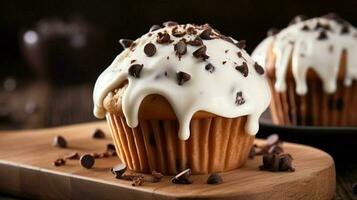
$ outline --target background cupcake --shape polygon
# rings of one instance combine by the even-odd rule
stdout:
[[[280,31],[271,31],[269,36],[254,50],[252,57],[260,64],[266,67],[270,85],[273,92],[271,106],[273,122],[277,124],[292,125],[345,126],[357,126],[357,120],[354,113],[357,108],[357,86],[356,82],[357,76],[357,31],[351,24],[334,14],[330,14],[317,18],[307,19],[302,16],[297,16],[288,27]]]
[[[246,160],[255,135],[259,128],[258,120],[261,114],[269,105],[270,97],[269,87],[265,79],[263,68],[253,61],[243,49],[245,45],[244,41],[238,42],[229,37],[223,35],[211,28],[208,24],[199,26],[190,24],[180,25],[174,22],[165,22],[163,28],[156,25],[151,28],[150,32],[135,41],[127,40],[120,40],[125,49],[98,78],[94,90],[94,114],[100,118],[106,116],[121,160],[127,164],[129,169],[140,172],[150,172],[154,170],[167,174],[173,174],[190,167],[193,173],[205,173],[226,171],[240,167]]]

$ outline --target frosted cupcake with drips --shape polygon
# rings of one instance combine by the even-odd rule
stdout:
[[[336,126],[357,126],[357,120],[355,111],[357,107],[357,30],[351,24],[334,14],[331,14],[320,17],[309,19],[300,16],[296,17],[290,25],[277,33],[269,36],[257,46],[252,56],[258,63],[266,68],[270,83],[273,93],[272,98],[271,109],[274,122],[278,124],[295,125]]]
[[[151,28],[149,32],[135,41],[127,40],[119,40],[125,49],[116,57],[111,65],[99,76],[95,85],[93,97],[94,101],[94,114],[99,118],[106,117],[120,158],[131,170],[141,172],[150,172],[154,170],[167,174],[173,174],[188,168],[197,174],[226,171],[240,167],[246,160],[255,135],[259,128],[258,120],[260,116],[268,106],[270,101],[270,93],[264,70],[259,64],[254,62],[244,50],[245,41],[237,41],[220,33],[208,25],[194,25],[190,24],[180,25],[174,22],[168,22],[162,27],[156,25]]]

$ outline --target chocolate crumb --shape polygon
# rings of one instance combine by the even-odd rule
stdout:
[[[280,162],[279,155],[275,154],[267,154],[263,155],[263,165],[259,167],[262,170],[266,170],[274,172],[278,171],[279,169]]]
[[[169,56],[167,56],[166,59],[169,60]]]
[[[91,156],[94,156],[92,157],[96,159],[101,157],[100,153],[94,152],[95,153],[90,153]]]
[[[229,50],[227,50],[229,49],[225,50],[225,53],[228,53]]]
[[[235,103],[237,106],[241,105],[245,103],[245,99],[244,99],[241,91],[240,91],[236,93],[236,98]]]
[[[212,173],[208,178],[206,182],[208,184],[219,184],[223,183],[223,179],[222,178],[219,174],[215,173]]]
[[[172,183],[177,184],[192,184],[192,180],[189,179],[189,178],[191,174],[191,169],[187,169],[181,172],[176,175],[171,179]]]
[[[210,73],[214,73],[213,72],[215,69],[215,67],[211,64],[210,63],[205,66],[205,70],[209,71]]]
[[[239,71],[244,77],[247,77],[248,75],[248,71],[249,73],[248,67],[245,61],[244,63],[243,61],[242,65],[236,66],[235,69]]]
[[[144,52],[148,57],[152,57],[156,52],[156,46],[152,43],[151,42],[147,44],[144,46]]]
[[[97,128],[93,130],[92,134],[92,138],[97,139],[101,139],[105,138],[105,134],[101,129]]]
[[[124,174],[127,169],[127,168],[126,164],[122,163],[121,163],[117,165],[116,165],[110,169],[111,173],[116,176],[115,177],[115,178],[119,178]]]
[[[292,165],[292,161],[293,159],[291,155],[289,154],[283,154],[279,155],[279,171],[288,171],[292,172],[295,171],[295,170]]]
[[[160,32],[157,34],[157,39],[156,41],[160,44],[167,44],[172,42],[172,41],[169,34],[165,32],[164,33]]]
[[[325,31],[321,31],[318,36],[317,39],[320,40],[324,40],[328,39],[327,33]]]
[[[140,176],[139,177],[135,177],[133,180],[132,186],[141,186],[143,184],[144,180],[143,181],[144,177]]]
[[[206,40],[210,40],[214,38],[211,37],[212,31],[212,29],[210,28],[206,28],[206,29],[202,31],[200,35],[199,35],[201,39]]]
[[[87,169],[88,169],[92,168],[95,162],[95,160],[93,156],[89,154],[85,154],[81,156],[80,161],[81,166]]]
[[[163,174],[160,173],[154,170],[151,175],[152,175],[152,182],[156,183],[157,182],[161,181],[162,177],[163,179]]]
[[[193,40],[191,40],[186,43],[192,46],[199,46],[203,45],[203,42],[201,38],[199,37],[197,37]]]
[[[66,139],[62,136],[58,135],[59,136],[54,137],[52,145],[56,147],[65,148],[67,147],[67,143]]]
[[[254,64],[254,68],[256,72],[260,75],[263,75],[264,73],[264,68],[261,66],[256,62]]]
[[[57,159],[53,162],[54,167],[55,166],[60,166],[65,165],[66,161],[62,158],[59,158]]]
[[[130,64],[132,64],[137,61],[134,59],[130,61]]]
[[[275,28],[270,28],[267,32],[267,36],[273,36],[279,33],[280,32],[279,29]]]
[[[186,54],[187,50],[187,48],[186,44],[184,40],[180,40],[179,42],[174,45],[174,49],[176,53],[176,54],[180,59],[182,55]]]
[[[122,46],[124,49],[131,47],[133,44],[134,43],[133,40],[127,39],[120,39],[119,42]]]
[[[183,85],[184,83],[190,80],[191,76],[187,73],[181,71],[176,74],[177,76],[177,80],[179,85]]]
[[[156,24],[152,26],[151,27],[149,31],[150,32],[156,31],[157,30],[161,28],[161,26]]]
[[[178,23],[174,21],[165,21],[167,22],[163,22],[163,26],[168,27],[178,25]]]
[[[80,157],[80,156],[77,152],[73,152],[73,153],[67,155],[63,158],[67,160],[68,159],[69,160],[73,160],[81,158]]]
[[[237,52],[237,56],[240,58],[244,58],[243,57],[241,52]]]
[[[132,64],[128,70],[129,75],[130,75],[135,78],[140,78],[140,74],[142,70],[143,66],[141,63],[141,65],[139,64],[133,64],[133,66]]]
[[[222,61],[222,64],[225,65],[227,61]]]
[[[210,56],[206,55],[206,50],[207,50],[205,45],[204,45],[200,47],[192,53],[194,57],[198,58],[202,58],[204,60],[208,59],[209,57]]]
[[[238,43],[236,45],[238,48],[243,49],[246,47],[246,41],[245,40],[242,40],[238,41]]]

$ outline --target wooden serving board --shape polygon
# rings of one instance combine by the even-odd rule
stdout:
[[[172,184],[169,177],[165,177],[158,183],[151,183],[145,182],[143,186],[133,187],[129,181],[115,179],[108,169],[121,161],[116,157],[97,159],[93,169],[85,169],[80,166],[77,160],[68,160],[66,165],[57,168],[52,164],[55,159],[76,151],[82,153],[100,152],[105,150],[107,145],[111,141],[105,121],[55,128],[36,130],[14,131],[15,132],[5,131],[0,132],[0,191],[7,193],[38,199],[143,199],[191,199],[195,198],[202,199],[238,199],[243,200],[264,199],[309,199],[324,200],[331,199],[335,192],[335,171],[333,159],[326,153],[313,147],[289,143],[283,143],[284,150],[294,157],[294,166],[297,172],[280,172],[276,173],[257,170],[261,162],[261,156],[249,161],[242,168],[221,174],[225,183],[218,185],[206,185],[207,175],[192,175],[193,185],[182,185]],[[50,146],[55,135],[63,135],[67,140],[69,147],[65,149]],[[90,132],[95,128],[100,128],[106,131],[108,137],[104,139],[93,139]],[[262,139],[255,142],[262,143]]]

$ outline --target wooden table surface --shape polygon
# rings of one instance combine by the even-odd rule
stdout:
[[[92,114],[92,89],[93,85],[89,84],[82,84],[58,86],[54,86],[44,81],[37,81],[33,82],[19,82],[15,91],[7,91],[0,87],[0,129],[26,129],[35,128],[56,126],[96,120]],[[342,163],[336,163],[337,177],[337,184],[335,200],[353,199],[357,199],[357,195],[353,195],[352,188],[353,183],[357,182],[357,165]],[[0,200],[12,200],[19,198],[7,196],[6,194],[0,194]],[[351,159],[354,159],[354,155],[351,155]],[[6,113],[10,113],[8,116]]]

